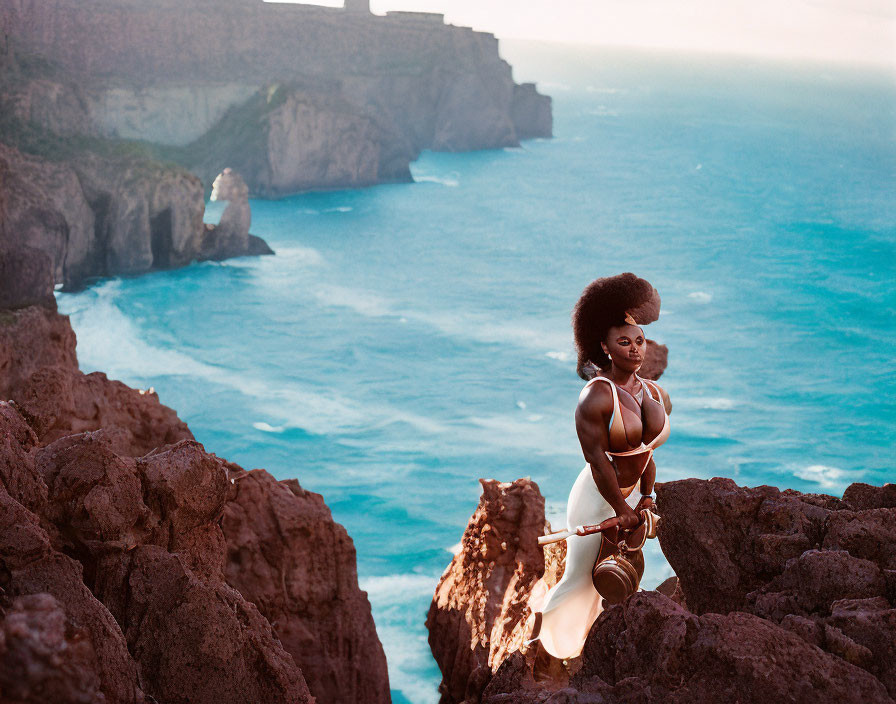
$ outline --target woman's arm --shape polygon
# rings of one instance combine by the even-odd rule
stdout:
[[[656,468],[652,455],[640,479],[640,483],[639,492],[643,495],[635,509],[637,513],[642,509],[652,508],[653,502],[651,495],[653,492],[656,475]]]
[[[621,492],[616,475],[615,469],[605,453],[609,448],[608,426],[609,422],[608,416],[612,411],[612,397],[603,395],[597,387],[590,387],[580,398],[575,414],[577,431],[584,456],[590,467],[596,485],[600,493],[607,501],[620,519],[620,528],[635,528],[639,521],[637,514],[628,506]]]

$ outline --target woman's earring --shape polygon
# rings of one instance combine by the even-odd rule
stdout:
[[[612,356],[608,353],[607,354],[608,359],[612,360]]]

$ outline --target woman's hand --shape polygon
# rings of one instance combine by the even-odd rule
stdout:
[[[653,500],[651,496],[642,496],[637,505],[635,509],[635,513],[639,514],[643,510],[649,510],[653,508],[654,504]]]
[[[624,510],[617,512],[618,526],[620,530],[632,530],[636,528],[640,525],[641,521],[639,514],[634,511],[626,505]]]

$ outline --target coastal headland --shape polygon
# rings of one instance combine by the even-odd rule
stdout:
[[[552,136],[551,100],[529,84],[516,84],[494,35],[445,24],[442,15],[400,12],[372,15],[364,2],[338,8],[244,0],[141,3],[130,0],[108,0],[87,4],[71,0],[13,0],[0,6],[0,176],[11,195],[7,210],[10,238],[46,250],[53,260],[55,280],[73,289],[92,277],[134,273],[186,264],[193,260],[270,252],[265,244],[250,238],[242,249],[211,243],[202,224],[204,201],[217,175],[228,168],[240,175],[254,197],[279,197],[306,190],[350,188],[411,179],[409,164],[425,149],[459,151],[517,146],[520,139]]]

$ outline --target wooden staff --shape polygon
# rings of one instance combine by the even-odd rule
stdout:
[[[573,535],[585,536],[603,532],[614,528],[618,528],[619,518],[614,516],[600,523],[601,524],[580,526],[571,531],[567,530],[556,532],[538,537],[538,545],[544,545],[559,542],[568,538]],[[640,522],[639,525],[649,518],[646,516],[648,509],[642,509],[639,513]]]

